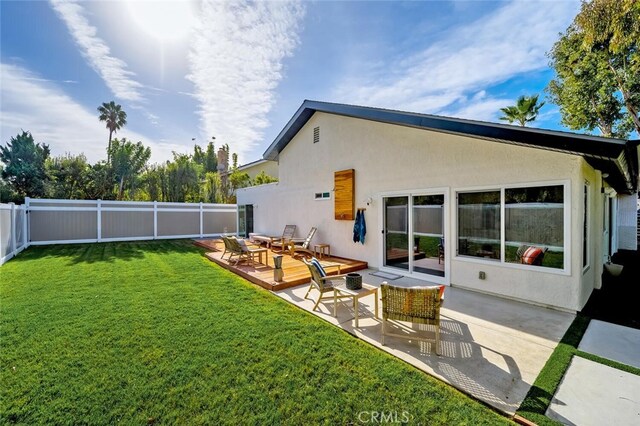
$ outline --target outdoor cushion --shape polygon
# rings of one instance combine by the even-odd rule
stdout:
[[[246,241],[243,239],[237,239],[238,244],[240,245],[243,250],[244,251],[248,251],[248,246],[247,248]]]
[[[326,277],[327,275],[320,263],[314,256],[311,260],[312,266],[313,264],[316,268],[321,277]]]
[[[522,263],[532,265],[536,260],[542,253],[542,249],[538,248],[539,247],[532,246],[527,249],[524,253],[522,257]]]

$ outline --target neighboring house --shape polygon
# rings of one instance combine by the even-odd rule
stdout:
[[[265,174],[274,178],[278,178],[278,162],[262,159],[239,166],[238,170],[242,172],[246,172],[252,180],[263,171]]]
[[[250,206],[255,231],[278,235],[286,224],[295,224],[301,237],[314,225],[319,228],[313,243],[329,243],[334,255],[367,261],[371,267],[398,274],[572,311],[581,310],[594,288],[600,288],[604,261],[619,249],[636,250],[636,206],[638,182],[638,142],[341,104],[305,101],[264,154],[264,160],[279,161],[279,183],[238,190],[238,205]],[[364,207],[367,231],[365,244],[352,242],[355,209]],[[525,256],[520,256],[529,245],[535,248]]]

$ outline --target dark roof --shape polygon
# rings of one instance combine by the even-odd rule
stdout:
[[[582,156],[593,167],[609,175],[607,182],[618,192],[627,193],[636,192],[638,184],[638,141],[631,141],[565,132],[530,128],[503,124],[469,120],[369,107],[305,100],[263,155],[264,160],[277,160],[280,153],[312,116],[317,111],[379,122],[466,136],[502,143],[512,144]]]

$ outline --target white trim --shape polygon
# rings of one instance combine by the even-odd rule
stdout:
[[[584,222],[583,225],[586,229],[586,240],[585,238],[584,227],[581,238],[582,244],[581,249],[583,255],[582,262],[582,269],[583,275],[590,269],[591,263],[591,252],[589,244],[592,242],[591,233],[591,223],[592,216],[591,212],[592,192],[591,184],[589,180],[585,179],[583,183],[582,190],[583,196],[587,199],[582,202],[584,211],[582,217]],[[585,194],[585,186],[587,190]],[[586,260],[584,257],[586,254]]]
[[[453,220],[455,224],[455,241],[456,249],[455,260],[459,261],[518,269],[567,276],[571,276],[571,251],[572,247],[571,234],[571,213],[572,209],[571,186],[571,179],[560,180],[510,183],[469,187],[452,188],[456,199],[453,215]],[[530,265],[525,265],[507,262],[505,260],[506,235],[505,212],[505,189],[547,186],[559,186],[563,185],[563,200],[564,204],[563,217],[563,268],[559,269]],[[458,254],[458,193],[483,192],[486,191],[500,192],[501,224],[501,252],[500,259],[489,259],[462,255]]]

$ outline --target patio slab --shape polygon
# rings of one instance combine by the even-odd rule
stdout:
[[[572,361],[546,413],[548,417],[569,425],[593,426],[606,425],[627,425],[638,424],[640,417],[640,376],[629,373],[601,364],[575,356]]]
[[[386,346],[381,346],[381,322],[373,316],[374,299],[370,296],[361,299],[359,328],[355,328],[353,323],[354,311],[349,302],[339,302],[337,319],[333,317],[333,300],[324,300],[314,314],[381,349],[446,382],[509,415],[514,414],[549,357],[573,320],[574,315],[461,289],[448,287],[445,293],[445,301],[441,311],[441,356],[432,353],[432,344],[388,337]],[[308,284],[273,293],[311,313],[314,302],[304,298]],[[401,278],[388,283],[400,286],[422,286],[435,284],[414,279]],[[366,283],[379,286],[384,279],[370,275],[373,269],[359,271]],[[314,299],[319,295],[313,290],[310,297]]]
[[[640,330],[609,323],[597,320],[592,320],[578,348],[582,351],[638,368],[640,368]]]

